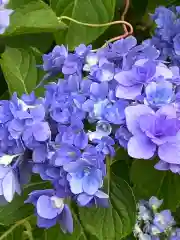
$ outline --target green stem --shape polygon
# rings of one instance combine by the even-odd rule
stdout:
[[[90,27],[105,27],[118,24],[122,24],[126,25],[130,27],[130,29],[132,29],[132,25],[126,21],[122,20],[115,21],[106,23],[99,24],[87,23],[76,20],[67,16],[61,16],[57,18],[60,22],[64,19],[68,20],[77,24]]]
[[[30,240],[34,240],[33,237],[32,233],[32,229],[30,223],[26,220],[23,224],[26,229],[25,233],[26,233],[29,239]]]
[[[109,156],[107,156],[106,159],[106,167],[108,182],[108,196],[110,193],[110,185],[111,171],[110,170],[111,160]]]
[[[78,225],[79,223],[80,225],[81,231],[84,237],[84,239],[88,240],[86,234],[84,227],[84,225],[82,225],[81,221],[78,217],[74,211],[74,209],[71,210],[73,211],[71,211],[74,218]]]
[[[11,227],[8,229],[10,230],[8,230],[3,234],[0,236],[0,240],[2,240],[8,236],[10,233],[11,235],[11,232],[19,226],[25,224],[26,221],[27,223],[27,221],[31,216],[32,218],[32,215],[28,217],[17,222]]]

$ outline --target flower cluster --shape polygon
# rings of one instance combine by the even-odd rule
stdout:
[[[141,200],[138,205],[138,214],[136,223],[134,229],[134,236],[138,238],[140,240],[158,240],[162,239],[171,240],[176,240],[180,239],[180,228],[176,228],[176,223],[174,219],[170,210],[164,210],[160,211],[159,207],[160,208],[163,202],[163,200],[159,200],[155,197],[150,197],[149,201]]]
[[[26,202],[34,204],[39,227],[51,227],[58,222],[64,232],[73,232],[73,219],[68,204],[71,199],[79,205],[89,207],[94,205],[108,207],[108,196],[103,189],[103,184],[109,164],[105,163],[115,155],[115,146],[126,148],[130,156],[134,158],[149,159],[159,156],[160,160],[155,167],[160,170],[170,170],[175,173],[180,173],[180,162],[179,158],[180,144],[180,126],[179,87],[180,79],[179,68],[175,66],[169,68],[159,59],[160,53],[155,47],[145,44],[137,45],[136,39],[131,36],[110,44],[106,47],[94,52],[90,46],[80,45],[70,54],[65,46],[57,46],[48,54],[43,55],[43,68],[45,72],[45,79],[56,77],[57,81],[49,83],[42,98],[37,98],[33,92],[29,95],[24,94],[20,99],[15,93],[10,101],[0,101],[0,194],[2,203],[11,202],[15,193],[20,194],[22,185],[28,182],[32,173],[39,174],[42,179],[51,183],[50,189],[38,190],[31,192]]]
[[[6,9],[6,6],[9,2],[9,0],[0,0],[0,34],[3,34],[8,26],[9,26],[10,22],[10,16],[13,12],[14,11],[10,9]]]
[[[155,23],[156,24],[155,33],[152,39],[145,40],[144,43],[149,45],[153,45],[158,49],[160,50],[160,59],[167,61],[171,64],[179,64],[180,62],[180,31],[179,33],[180,25],[180,6],[167,8],[162,6],[156,8],[155,13],[151,15],[152,19]]]

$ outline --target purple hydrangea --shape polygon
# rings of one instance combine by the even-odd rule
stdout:
[[[73,232],[73,220],[70,209],[69,209],[68,205],[64,203],[63,194],[57,193],[52,189],[48,189],[44,190],[38,190],[34,191],[29,194],[29,198],[26,201],[26,203],[31,203],[36,207],[37,223],[38,227],[43,228],[49,228],[59,223],[61,228],[64,233],[68,232],[71,233]]]
[[[15,93],[9,101],[0,101],[0,165],[2,176],[0,180],[1,184],[0,195],[6,201],[12,201],[15,192],[20,193],[21,186],[28,181],[32,172],[39,175],[42,180],[50,182],[53,189],[38,190],[29,194],[28,202],[34,204],[39,226],[47,228],[59,223],[64,232],[73,232],[73,222],[70,210],[67,204],[69,200],[76,201],[79,206],[88,207],[108,207],[109,197],[105,192],[104,180],[107,176],[106,158],[113,158],[115,154],[115,149],[121,147],[126,148],[132,158],[150,159],[158,155],[160,159],[155,168],[161,170],[170,170],[174,173],[180,173],[179,151],[180,145],[180,122],[179,118],[180,72],[177,66],[168,67],[165,61],[161,61],[161,53],[147,41],[138,46],[135,37],[130,36],[110,44],[106,47],[94,52],[91,47],[82,44],[75,48],[74,52],[69,53],[65,46],[55,46],[51,53],[43,55],[43,68],[46,73],[45,78],[50,76],[57,77],[57,81],[49,83],[45,88],[44,97],[36,98],[35,94],[23,95],[20,99]],[[141,201],[138,206],[138,212],[136,228],[136,235],[141,239],[148,239],[159,240],[159,234],[174,226],[173,218],[169,210],[158,211],[163,201],[153,197],[148,201]],[[164,14],[164,10],[160,9],[154,17],[160,30],[163,26],[163,21],[174,22],[174,14],[170,12]],[[173,38],[174,50],[177,56],[179,49],[177,31]],[[160,31],[162,36],[167,34],[167,39],[171,38],[171,28],[164,31]],[[7,183],[11,183],[10,187],[6,189]]]
[[[180,21],[178,7],[174,7],[168,8],[161,6],[157,8],[156,9],[154,14],[152,14],[152,19],[155,21],[156,25],[155,32],[153,37],[147,41],[146,39],[145,42],[152,46],[152,45],[159,49],[160,53],[160,59],[166,60],[170,60],[170,64],[179,64],[180,58],[180,37],[179,33]]]
[[[154,226],[158,229],[161,234],[162,232],[166,231],[164,230],[169,228],[175,224],[175,222],[170,210],[164,210],[159,213],[156,213],[154,216],[152,230]]]
[[[103,175],[101,170],[93,166],[92,163],[85,160],[77,160],[79,161],[69,163],[69,164],[64,165],[64,170],[69,173],[68,178],[68,179],[72,193],[76,194],[85,193],[93,196],[103,185]]]
[[[179,164],[178,153],[177,155],[179,145],[178,143],[180,124],[179,120],[176,115],[176,109],[172,106],[165,106],[161,108],[155,112],[148,106],[141,104],[134,106],[130,106],[126,108],[125,112],[126,116],[126,121],[128,129],[133,135],[130,139],[128,143],[128,154],[133,157],[136,158],[148,159],[153,157],[157,149],[158,150],[158,154],[161,160],[165,162],[175,164]]]
[[[175,237],[179,235],[179,230],[180,229],[176,228],[176,223],[172,214],[170,210],[164,210],[160,211],[160,207],[162,204],[163,200],[160,200],[153,196],[148,200],[150,201],[141,200],[138,204],[138,208],[137,206],[138,211],[136,223],[134,229],[134,236],[138,238],[138,239],[147,240],[157,240],[164,239],[173,240],[173,236]]]
[[[141,95],[143,88],[143,86],[145,86],[155,78],[157,78],[160,76],[162,76],[166,78],[172,78],[172,73],[165,65],[161,64],[158,65],[157,62],[153,61],[149,61],[146,59],[140,59],[134,64],[131,70],[118,72],[115,76],[115,79],[118,83],[116,90],[116,97],[126,99],[134,100],[140,95]]]

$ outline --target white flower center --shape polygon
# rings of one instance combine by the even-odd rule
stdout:
[[[63,198],[59,198],[55,196],[53,196],[51,197],[51,201],[52,201],[55,208],[61,208],[59,209],[63,208],[64,204],[64,199]]]

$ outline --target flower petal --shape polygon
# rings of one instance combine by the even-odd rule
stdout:
[[[93,198],[93,196],[91,196],[85,193],[82,193],[78,195],[77,200],[77,201],[80,206],[86,206]]]
[[[160,146],[158,150],[158,154],[161,160],[162,160],[168,163],[176,164],[180,164],[180,141],[175,141],[177,142],[168,143],[168,142]]]
[[[3,192],[3,194],[5,198],[8,202],[11,202],[13,199],[15,192],[16,188],[15,190],[16,186],[16,180],[14,174],[12,170],[10,170],[4,178],[2,182]]]
[[[164,171],[165,170],[169,170],[169,164],[168,163],[161,160],[154,166],[155,169]]]
[[[41,196],[40,196],[37,202],[37,212],[40,217],[47,219],[55,219],[53,218],[57,217],[58,213],[57,208],[54,208],[52,204],[51,198],[49,196],[43,195]]]
[[[120,84],[126,87],[129,87],[134,85],[134,81],[133,83],[134,77],[134,73],[133,75],[132,71],[122,71],[118,73],[114,76],[114,79]]]
[[[37,226],[40,228],[47,228],[47,229],[55,225],[56,223],[56,218],[52,219],[46,219],[39,216],[37,216]]]
[[[77,178],[73,177],[70,179],[70,186],[72,193],[77,194],[78,194],[83,192],[83,185],[82,187],[83,184],[82,179]]]
[[[118,85],[116,89],[116,97],[119,98],[132,100],[136,99],[137,96],[141,95],[142,88],[142,84],[137,84],[135,85],[130,87],[126,87],[122,85]]]
[[[94,171],[89,175],[84,177],[83,180],[83,188],[84,192],[90,195],[94,195],[101,186],[102,182],[102,172],[100,175],[100,171],[98,169]]]
[[[125,109],[126,122],[128,130],[133,134],[136,134],[141,133],[139,126],[138,118],[142,115],[150,114],[154,114],[154,112],[151,108],[147,106],[142,104],[139,104],[135,106],[130,106]]]
[[[73,232],[73,220],[71,212],[68,206],[66,205],[65,205],[62,213],[59,219],[58,220],[60,224],[61,228],[64,233],[68,232],[71,233]]]
[[[129,140],[128,145],[128,153],[131,157],[139,159],[150,159],[154,154],[156,149],[156,145],[149,140],[145,135],[137,135],[139,136],[134,136]]]
[[[107,194],[99,190],[95,193],[95,196],[99,198],[103,198],[108,199],[109,197]]]

